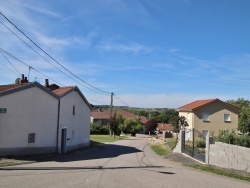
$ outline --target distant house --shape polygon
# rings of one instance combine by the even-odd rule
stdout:
[[[159,123],[158,122],[157,127],[156,129],[161,132],[167,131],[168,132],[173,132],[175,129],[175,127],[170,124],[163,123]]]
[[[237,131],[238,123],[238,118],[239,110],[231,105],[222,101],[218,99],[210,99],[206,100],[198,100],[180,107],[177,109],[179,112],[179,116],[185,116],[189,125],[187,128],[190,130],[195,129],[195,137],[199,136],[198,131],[204,138],[208,135],[214,135],[214,136],[218,135],[219,130],[233,129]],[[187,131],[186,139],[191,139],[193,135],[193,131]]]
[[[90,106],[88,102],[76,86],[68,87],[58,87],[51,89],[49,85],[44,86],[36,82],[30,83],[28,81],[9,85],[0,85],[0,155],[34,154],[37,153],[52,153],[56,152],[63,153],[75,148],[89,145],[90,113]]]
[[[105,125],[109,125],[108,124],[110,117],[110,110],[102,110],[98,109],[100,110],[95,110],[91,112],[91,123],[97,123],[101,126]],[[112,111],[112,115],[113,117],[114,113],[121,114],[124,119],[138,119],[142,124],[143,125],[149,120],[144,116],[138,116],[125,110],[117,109],[116,109]],[[143,130],[145,130],[144,126],[143,126]]]

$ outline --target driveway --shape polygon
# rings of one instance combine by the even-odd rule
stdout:
[[[191,187],[193,188],[210,187],[228,188],[241,187],[239,188],[250,187],[250,183],[201,171],[183,166],[182,165],[163,158],[156,155],[147,144],[148,136],[140,135],[139,136],[121,140],[89,152],[78,152],[67,157],[60,158],[54,161],[43,162],[9,167],[0,168],[0,187],[16,187],[20,188],[39,187],[58,187],[62,188],[77,187],[89,187],[93,188],[98,187],[137,187],[175,187]]]

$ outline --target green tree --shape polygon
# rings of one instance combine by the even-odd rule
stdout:
[[[248,100],[243,99],[245,98],[239,98],[236,100],[227,100],[226,102],[241,110],[245,107],[249,108],[250,106],[250,101]]]
[[[178,112],[174,109],[167,109],[165,110],[159,114],[156,118],[157,121],[159,122],[166,123],[170,123],[171,119],[175,116],[176,117],[178,117]]]
[[[123,128],[125,128],[123,131],[127,133],[129,133],[133,136],[142,129],[142,127],[141,123],[137,120],[129,119],[125,119]]]
[[[112,136],[112,134],[115,138],[116,131],[118,126],[116,115],[116,114],[115,112],[113,117],[110,117],[109,123],[110,129],[110,136]]]
[[[241,110],[241,112],[239,118],[238,129],[241,133],[250,135],[250,108],[248,107],[243,107]]]
[[[176,127],[175,128],[176,136],[176,142],[177,144],[178,136],[178,135],[181,129],[185,129],[185,127],[189,126],[187,122],[185,117],[183,116],[174,116],[171,118],[171,122],[172,126]]]
[[[118,125],[123,124],[124,124],[124,120],[125,120],[122,115],[123,114],[119,114],[118,112],[116,120],[118,124]]]
[[[228,103],[239,109],[240,109],[239,120],[238,126],[238,130],[243,134],[247,134],[250,135],[250,101],[243,98],[239,98],[236,100],[231,100],[225,101]]]

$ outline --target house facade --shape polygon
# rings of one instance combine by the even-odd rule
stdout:
[[[209,99],[207,100],[199,100],[180,107],[177,109],[179,112],[179,116],[184,116],[186,119],[189,125],[187,128],[189,130],[195,129],[195,132],[199,134],[195,134],[196,138],[200,133],[203,137],[210,136],[217,136],[220,130],[225,130],[229,129],[230,130],[234,129],[237,133],[238,121],[239,109],[236,108],[229,104],[222,101],[218,99]],[[191,139],[193,136],[193,131],[187,131],[186,135],[186,139]]]
[[[54,153],[56,152],[63,153],[77,147],[89,145],[89,137],[90,105],[76,86],[69,88],[65,92],[65,88],[58,88],[52,92],[48,86],[46,87],[36,82],[32,83],[26,83],[6,85],[0,85],[0,153],[1,156],[8,155],[33,154],[42,153]],[[72,118],[68,116],[70,107],[70,115],[72,115],[72,109],[75,105],[75,114]],[[60,93],[56,92],[60,90]],[[62,151],[62,146],[64,147]]]
[[[53,91],[59,97],[60,107],[59,116],[58,145],[58,153],[64,153],[70,150],[75,149],[81,147],[89,146],[90,142],[90,116],[91,108],[88,102],[84,96],[79,89],[75,86],[71,87],[67,87],[59,88]]]
[[[6,112],[0,114],[0,155],[15,155],[20,154],[43,153],[51,153],[56,152],[57,131],[58,103],[57,96],[43,86],[35,82],[36,83],[29,83],[20,85],[16,84],[5,86],[0,86],[0,108],[6,109]]]

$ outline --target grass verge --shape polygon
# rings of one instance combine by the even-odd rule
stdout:
[[[238,179],[243,180],[250,182],[250,176],[238,174],[224,170],[223,170],[209,166],[206,166],[198,164],[185,164],[185,166],[191,167],[197,169],[199,169],[203,171],[210,172],[216,174],[225,176]]]
[[[161,156],[165,156],[166,155],[171,154],[176,144],[175,138],[169,138],[165,139],[161,142],[163,143],[154,144],[156,143],[150,143],[151,148],[152,148],[155,153]]]
[[[114,142],[118,140],[121,140],[127,138],[127,136],[121,136],[111,137],[108,135],[90,135],[90,140],[94,142],[99,142],[103,143],[110,142]]]
[[[151,147],[156,154],[162,156],[164,156],[168,154],[169,152],[169,150],[165,147],[164,147],[161,145],[151,145]]]

